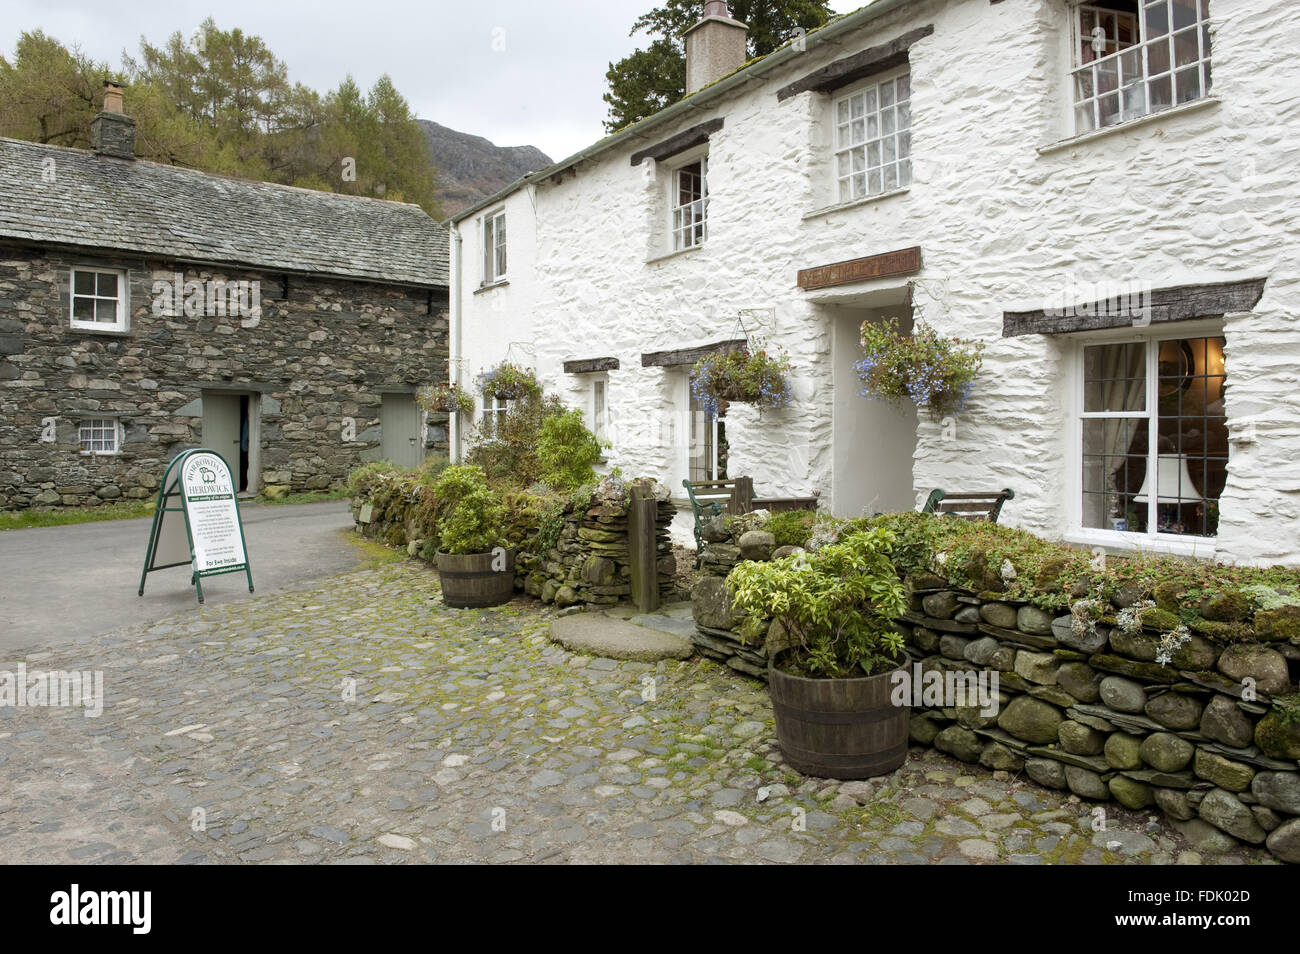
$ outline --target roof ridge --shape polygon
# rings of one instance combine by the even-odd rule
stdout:
[[[390,206],[404,206],[418,210],[436,223],[437,221],[416,203],[335,192],[222,173],[218,173],[136,157],[132,160],[114,160],[120,162],[129,162],[173,172],[190,174],[207,178],[299,192],[342,199],[379,203]],[[93,150],[79,147],[42,143],[11,137],[0,137],[0,144],[9,143],[38,150],[55,150],[74,153],[89,159],[98,158]]]

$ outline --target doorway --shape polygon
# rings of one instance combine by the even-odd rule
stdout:
[[[202,445],[221,454],[229,466],[238,493],[249,494],[257,492],[257,395],[245,392],[204,391],[202,397]]]
[[[424,425],[423,413],[417,405],[413,393],[389,393],[381,394],[381,456],[398,467],[415,468],[422,464],[425,456]]]
[[[862,384],[854,364],[861,359],[860,328],[864,321],[882,322],[891,317],[898,317],[900,331],[909,335],[912,329],[912,313],[907,305],[878,308],[836,306],[827,308],[833,332],[833,441],[832,510],[836,516],[849,517],[916,509],[913,485],[913,458],[916,442],[917,412],[911,404],[899,406],[861,396]]]

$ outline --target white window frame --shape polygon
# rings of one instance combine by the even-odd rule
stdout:
[[[608,439],[609,409],[609,400],[608,377],[604,375],[592,376],[590,384],[589,419],[592,433],[603,446]]]
[[[1172,22],[1173,0],[1136,0],[1138,37],[1134,44],[1082,63],[1082,50],[1087,38],[1082,24],[1085,14],[1097,12],[1107,16],[1117,12],[1086,2],[1072,4],[1070,11],[1071,52],[1067,81],[1070,106],[1070,127],[1076,135],[1107,129],[1210,96],[1212,65],[1209,0],[1196,0],[1196,20],[1174,33]],[[1148,30],[1149,14],[1163,8],[1166,20],[1163,34]],[[1117,110],[1103,119],[1103,100],[1113,100]],[[1194,39],[1194,57],[1185,43]],[[1159,91],[1168,84],[1167,102]]]
[[[127,299],[128,293],[127,274],[125,270],[84,266],[73,266],[69,273],[69,313],[70,327],[77,329],[103,331],[127,331]],[[88,300],[94,301],[96,312],[100,302],[115,302],[115,320],[111,323],[93,320],[89,321],[75,317],[77,300]],[[111,275],[117,278],[117,293],[116,297],[98,295],[98,279],[99,275]],[[76,290],[77,278],[78,274],[87,274],[95,276],[94,280],[96,293],[91,295],[79,294]]]
[[[121,425],[117,418],[110,417],[84,417],[78,420],[78,441],[81,454],[89,456],[113,456],[120,453],[122,440]],[[87,442],[87,427],[90,431],[90,444],[102,443],[106,434],[111,432],[112,446],[107,449],[86,446]]]
[[[1135,333],[1131,328],[1074,336],[1067,366],[1070,370],[1068,411],[1070,429],[1067,485],[1069,497],[1067,542],[1088,546],[1133,551],[1144,550],[1200,558],[1213,558],[1217,547],[1217,537],[1162,533],[1158,531],[1136,532],[1087,527],[1083,526],[1083,422],[1089,418],[1109,417],[1154,419],[1158,414],[1158,402],[1153,402],[1159,348],[1155,347],[1160,341],[1224,336],[1224,322],[1219,319],[1153,324],[1143,333]],[[1085,370],[1085,349],[1091,345],[1142,343],[1146,345],[1147,382],[1146,410],[1141,414],[1128,412],[1084,412]],[[1148,426],[1147,468],[1158,455],[1158,427]],[[1148,526],[1156,525],[1149,508]],[[1230,460],[1233,446],[1231,431],[1229,435]],[[1148,508],[1154,505],[1154,494]]]
[[[508,257],[507,253],[508,231],[506,227],[506,210],[501,208],[483,216],[481,222],[483,274],[483,286],[505,281],[508,271]]]
[[[912,180],[911,119],[911,84],[910,67],[903,67],[872,77],[866,81],[836,92],[832,100],[830,114],[832,200],[835,205],[849,204],[909,188]],[[854,177],[862,175],[864,192],[854,194]],[[862,158],[861,169],[853,168],[853,157],[860,149]],[[906,98],[897,98],[900,79],[905,79]],[[861,122],[863,134],[859,137],[852,134],[854,122]],[[879,176],[880,188],[872,189],[872,172]],[[890,104],[882,107],[882,90],[887,90]],[[876,146],[876,165],[871,165],[872,145]],[[885,185],[890,169],[894,174],[893,184]],[[860,103],[861,114],[855,117],[851,111]],[[899,124],[900,112],[906,119],[906,125]],[[884,158],[892,149],[893,159]],[[886,124],[892,127],[888,133],[883,129]],[[841,157],[847,159],[842,169]]]
[[[483,405],[484,416],[492,420],[491,431],[494,439],[498,438],[500,424],[508,410],[511,403],[494,395],[490,398],[484,396]]]
[[[667,221],[670,251],[679,252],[699,248],[706,244],[708,237],[708,209],[710,200],[708,188],[708,154],[706,148],[693,153],[687,153],[676,159],[669,171],[668,184]],[[679,205],[681,175],[697,162],[700,166],[701,188],[700,198]],[[679,214],[688,209],[699,217],[684,225],[680,224]],[[700,231],[698,239],[694,236],[697,227]]]

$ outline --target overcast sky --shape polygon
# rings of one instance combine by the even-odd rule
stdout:
[[[608,64],[647,42],[644,34],[628,37],[635,18],[658,4],[660,0],[319,0],[225,0],[220,4],[190,0],[98,0],[3,0],[5,9],[0,36],[0,55],[10,58],[19,33],[38,28],[95,58],[119,66],[123,50],[136,54],[141,34],[157,45],[177,29],[187,36],[211,13],[221,29],[238,28],[259,35],[288,67],[290,78],[325,93],[350,72],[364,89],[387,71],[419,117],[489,138],[498,145],[535,145],[558,161],[603,136],[605,74]],[[851,9],[862,4],[851,0],[831,8]]]

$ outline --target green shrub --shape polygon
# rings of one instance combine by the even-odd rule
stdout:
[[[386,460],[382,460],[364,464],[353,470],[347,477],[346,484],[349,495],[355,497],[369,497],[377,484],[383,479],[397,473],[399,469],[392,463]]]
[[[539,397],[530,395],[511,403],[498,420],[492,415],[487,416],[476,429],[471,439],[471,447],[465,457],[466,462],[482,468],[489,482],[495,486],[521,488],[530,486],[539,480],[542,468],[537,452],[538,437],[545,419],[565,411],[564,405],[556,397]]]
[[[773,514],[764,528],[775,536],[776,546],[806,546],[817,516],[815,511],[786,511]]]
[[[448,554],[486,553],[505,543],[503,529],[506,513],[499,496],[490,489],[482,469],[475,466],[449,466],[442,472],[433,490],[441,509],[441,516],[437,524],[441,549]]]
[[[726,579],[736,607],[756,617],[773,617],[795,641],[782,667],[797,674],[835,678],[880,674],[896,668],[902,660],[903,637],[890,621],[906,610],[905,592],[890,558],[895,539],[889,529],[877,528],[852,534],[813,553],[798,553],[770,562],[742,562]]]
[[[602,452],[599,441],[585,426],[582,412],[575,409],[565,409],[545,417],[538,435],[536,451],[540,469],[540,479],[557,490],[568,491],[595,480],[594,464],[601,458]]]

